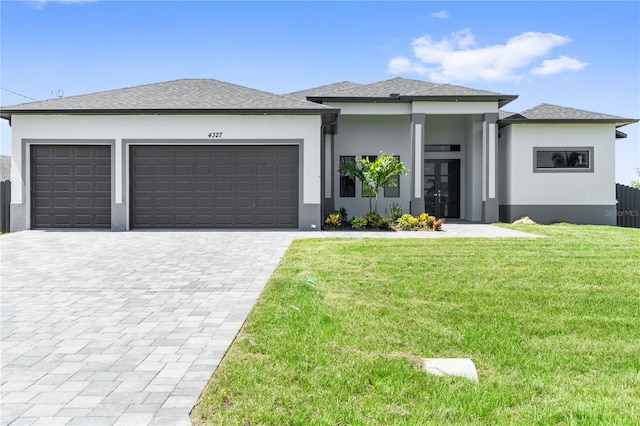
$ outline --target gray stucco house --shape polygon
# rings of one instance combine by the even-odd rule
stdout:
[[[383,189],[380,205],[382,211],[395,202],[414,215],[426,211],[439,217],[481,222],[511,221],[527,214],[538,222],[566,221],[578,223],[615,224],[615,139],[626,136],[617,129],[639,120],[545,104],[517,114],[502,109],[518,96],[402,78],[367,84],[341,82],[281,96],[211,79],[187,79],[2,107],[0,116],[12,125],[12,231],[37,228],[99,227],[121,230],[145,228],[278,228],[319,229],[326,213],[344,206],[351,215],[365,215],[369,204],[357,182],[338,174],[339,163],[361,156],[376,156],[382,151],[396,155],[411,171],[400,179],[397,187]]]

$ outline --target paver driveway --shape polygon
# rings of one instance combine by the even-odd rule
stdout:
[[[25,231],[0,237],[2,256],[1,273],[2,331],[0,381],[1,423],[14,425],[51,424],[190,425],[188,415],[212,374],[229,347],[278,262],[293,239],[308,237],[373,237],[377,238],[490,237],[532,236],[487,225],[451,225],[443,233],[253,232],[115,232]]]
[[[117,424],[132,425],[155,424],[190,424],[188,415],[296,232],[60,232],[26,231],[1,237],[2,259],[2,339],[1,368],[2,424]]]

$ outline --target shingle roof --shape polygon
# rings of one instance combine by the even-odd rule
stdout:
[[[559,106],[551,104],[544,103],[518,114],[512,114],[511,116],[499,117],[505,123],[538,121],[539,122],[587,122],[612,123],[618,126],[634,123],[640,121],[637,119],[629,119],[618,116],[595,112]]]
[[[15,112],[47,112],[84,111],[126,111],[130,112],[155,111],[248,111],[282,110],[306,112],[331,112],[332,108],[303,100],[278,95],[212,79],[183,79],[76,96],[66,97],[2,107],[2,117],[6,118]]]
[[[447,84],[440,84],[418,80],[397,77],[392,79],[382,81],[364,85],[358,85],[325,93],[318,90],[308,98],[315,101],[362,101],[373,100],[378,101],[383,100],[398,101],[429,100],[440,101],[445,100],[476,101],[489,100],[493,101],[498,100],[500,107],[518,97],[514,95],[509,95]]]
[[[328,94],[334,92],[354,87],[361,86],[361,84],[348,81],[341,82],[325,85],[309,89],[297,91],[285,94],[284,96],[305,100],[309,97],[320,96]]]

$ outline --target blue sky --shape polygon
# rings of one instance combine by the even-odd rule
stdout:
[[[521,96],[506,107],[509,111],[522,111],[543,102],[640,119],[640,3],[636,1],[620,2],[395,2],[272,2],[32,1],[5,1],[0,2],[1,22],[1,105],[8,105],[30,101],[7,90],[39,100],[51,98],[60,90],[67,96],[183,78],[213,78],[280,94],[344,80],[367,83],[399,76],[461,85]],[[630,137],[616,142],[617,182],[626,183],[636,178],[635,168],[640,167],[639,124],[622,128]],[[2,120],[2,154],[10,154],[10,127]]]

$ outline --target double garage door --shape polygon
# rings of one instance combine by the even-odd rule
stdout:
[[[240,146],[172,146],[132,145],[130,149],[129,192],[130,228],[298,228],[298,147],[290,145]],[[33,145],[31,152],[31,195],[32,199],[31,218],[32,228],[74,228],[111,227],[111,163],[110,146],[64,145]]]

